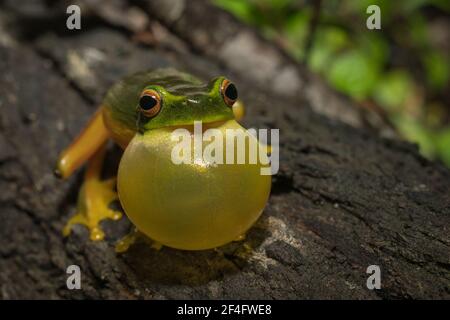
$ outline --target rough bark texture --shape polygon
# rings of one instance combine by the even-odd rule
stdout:
[[[134,7],[123,1],[108,1],[112,7],[99,9],[95,1],[83,1],[83,26],[81,31],[65,31],[65,4],[49,9],[40,1],[24,2],[20,9],[13,6],[14,1],[5,1],[0,15],[0,214],[0,297],[4,299],[31,298],[143,298],[147,299],[200,298],[252,299],[343,298],[369,299],[392,298],[450,298],[450,171],[441,165],[422,158],[415,146],[401,141],[387,139],[364,127],[356,107],[330,90],[317,79],[309,83],[311,75],[271,45],[224,13],[198,1],[180,2],[165,6],[159,1],[131,1]],[[62,238],[62,227],[74,210],[77,192],[82,178],[81,171],[65,183],[53,177],[52,169],[58,154],[82,128],[109,86],[122,76],[135,71],[170,65],[189,71],[205,78],[225,73],[236,81],[248,110],[246,126],[280,128],[280,173],[273,178],[273,192],[264,214],[244,241],[209,251],[187,252],[164,248],[158,252],[143,244],[134,245],[127,253],[119,255],[114,252],[114,242],[126,233],[130,226],[125,216],[121,221],[102,223],[108,235],[105,242],[90,242],[84,227],[76,227],[71,237]],[[66,287],[66,267],[72,264],[80,265],[82,272],[82,290],[69,291]],[[366,288],[366,268],[373,264],[381,266],[383,289],[371,291]],[[344,122],[317,114],[332,104],[341,106],[355,120]],[[120,154],[117,149],[111,149],[107,172],[113,173]],[[275,64],[267,70],[254,69],[267,61]],[[235,60],[247,55],[253,56],[245,62]],[[281,78],[279,70],[285,70],[286,79]]]

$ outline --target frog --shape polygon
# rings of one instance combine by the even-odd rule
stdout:
[[[67,148],[60,153],[54,171],[59,178],[67,179],[85,164],[84,177],[78,196],[76,213],[69,219],[63,230],[64,236],[69,236],[74,225],[81,224],[88,228],[91,241],[100,241],[106,237],[99,223],[105,219],[120,220],[124,212],[135,227],[134,232],[154,242],[159,247],[164,246],[181,250],[203,250],[216,248],[243,238],[248,231],[260,217],[269,199],[271,187],[271,176],[259,174],[263,163],[218,164],[194,155],[192,163],[173,163],[173,151],[177,142],[173,138],[173,130],[182,129],[190,133],[189,138],[194,139],[194,123],[202,122],[203,131],[213,128],[223,133],[230,129],[238,129],[242,132],[248,132],[240,123],[244,115],[244,105],[239,99],[236,85],[224,76],[217,76],[208,81],[204,81],[189,73],[172,68],[164,68],[147,71],[142,71],[125,77],[111,86],[97,110],[80,133]],[[114,141],[123,151],[115,178],[102,179],[102,169],[106,161],[105,155],[109,141]],[[119,201],[123,211],[111,208],[113,201]],[[247,139],[253,140],[262,145],[254,135],[246,135]],[[128,241],[122,240],[122,247],[129,247]],[[201,147],[205,148],[204,140]]]

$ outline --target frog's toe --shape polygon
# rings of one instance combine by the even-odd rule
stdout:
[[[118,253],[123,253],[127,251],[132,245],[138,241],[139,235],[139,231],[135,228],[133,228],[129,233],[119,240],[118,241],[115,246],[115,251]]]
[[[157,251],[161,250],[163,246],[164,245],[148,237],[135,228],[133,228],[133,230],[128,234],[118,241],[115,246],[115,251],[118,253],[122,253],[128,251],[129,248],[135,243],[144,243],[148,245],[153,249]]]
[[[151,244],[151,248],[157,251],[159,251],[163,248],[163,244],[159,243],[161,242],[153,241]]]
[[[246,234],[244,234],[246,233],[242,234],[236,237],[233,241],[237,242],[242,241],[246,239]]]
[[[94,241],[104,240],[105,235],[103,231],[100,227],[100,222],[105,219],[118,220],[122,217],[122,212],[109,208],[110,203],[118,198],[117,194],[114,190],[115,184],[115,179],[110,179],[105,181],[95,180],[86,180],[79,194],[77,209],[77,213],[70,218],[63,230],[63,235],[66,236],[70,234],[73,225],[78,224],[86,226],[90,232],[90,239]]]

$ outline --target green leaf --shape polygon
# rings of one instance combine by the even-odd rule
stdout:
[[[409,39],[415,47],[427,47],[429,44],[429,33],[428,29],[427,22],[424,16],[420,14],[412,14],[407,21],[409,29],[408,36],[404,39]],[[400,38],[404,38],[404,34],[399,34],[398,37]]]
[[[382,106],[387,108],[390,112],[398,112],[403,105],[407,97],[413,89],[413,84],[411,79],[407,72],[400,70],[395,70],[390,72],[389,72],[382,75],[382,81],[379,81],[375,87],[373,96],[376,102]]]
[[[408,140],[416,143],[419,145],[420,151],[424,156],[429,157],[433,157],[435,154],[435,147],[433,141],[434,137],[432,133],[423,126],[420,122],[413,118],[408,116],[402,116],[394,117],[393,119],[396,126],[400,133]]]
[[[336,57],[327,76],[332,85],[339,90],[350,95],[356,99],[360,100],[366,98],[371,92],[379,76],[379,66],[375,63],[362,52],[357,50],[351,50]]]
[[[239,0],[213,0],[213,3],[218,6],[230,12],[234,15],[238,17],[247,22],[251,22],[253,21],[252,8],[253,5],[247,1]]]
[[[444,88],[447,84],[449,80],[449,66],[447,61],[442,54],[437,51],[430,51],[423,56],[423,60],[427,76],[427,83],[435,89],[440,89]]]
[[[414,11],[419,9],[430,2],[430,0],[409,0],[407,1],[399,1],[400,7],[401,5],[401,10],[403,14],[409,14]]]
[[[372,32],[366,32],[368,33],[363,33],[357,38],[356,44],[364,53],[371,61],[372,63],[377,65],[381,68],[385,63],[388,57],[389,49],[387,42],[380,33]]]
[[[290,5],[297,1],[295,0],[255,0],[259,3],[261,3],[266,6],[276,10],[280,10],[285,8],[289,5]]]
[[[435,6],[448,13],[450,13],[450,1],[446,0],[430,0],[431,3],[435,5]]]
[[[288,17],[285,22],[283,29],[283,33],[284,33],[288,42],[289,50],[296,58],[301,59],[303,58],[303,52],[305,40],[308,33],[309,28],[310,10],[302,10],[301,12],[297,12]]]
[[[310,54],[309,58],[307,62],[313,71],[317,72],[326,71],[326,69],[330,64],[334,55],[344,48],[348,47],[350,45],[350,41],[346,32],[338,27],[321,27],[317,29],[316,34]]]
[[[450,166],[450,128],[446,128],[446,129],[440,132],[436,137],[436,146],[439,157],[449,168]]]
[[[324,71],[329,64],[330,60],[331,62],[332,52],[329,48],[325,46],[325,47],[314,46],[311,51],[308,61],[309,67],[310,67],[312,71],[317,72],[319,73]]]

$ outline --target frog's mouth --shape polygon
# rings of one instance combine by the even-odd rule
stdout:
[[[166,127],[188,127],[200,122],[204,126],[213,126],[216,124],[230,120],[234,120],[235,118],[232,108],[221,106],[203,106],[189,105],[189,103],[186,107],[180,108],[175,108],[161,111],[157,116],[149,120],[143,119],[138,119],[138,126],[144,131],[155,129],[160,129]],[[185,110],[185,108],[189,108],[189,110]]]
[[[195,121],[193,123],[168,126],[163,129],[165,129],[169,131],[173,131],[179,129],[185,129],[193,133],[197,130],[201,130],[202,135],[206,131],[210,129],[215,129],[230,126],[229,122],[238,123],[233,119],[225,119],[227,120],[222,120],[212,121],[206,122],[201,120]]]

